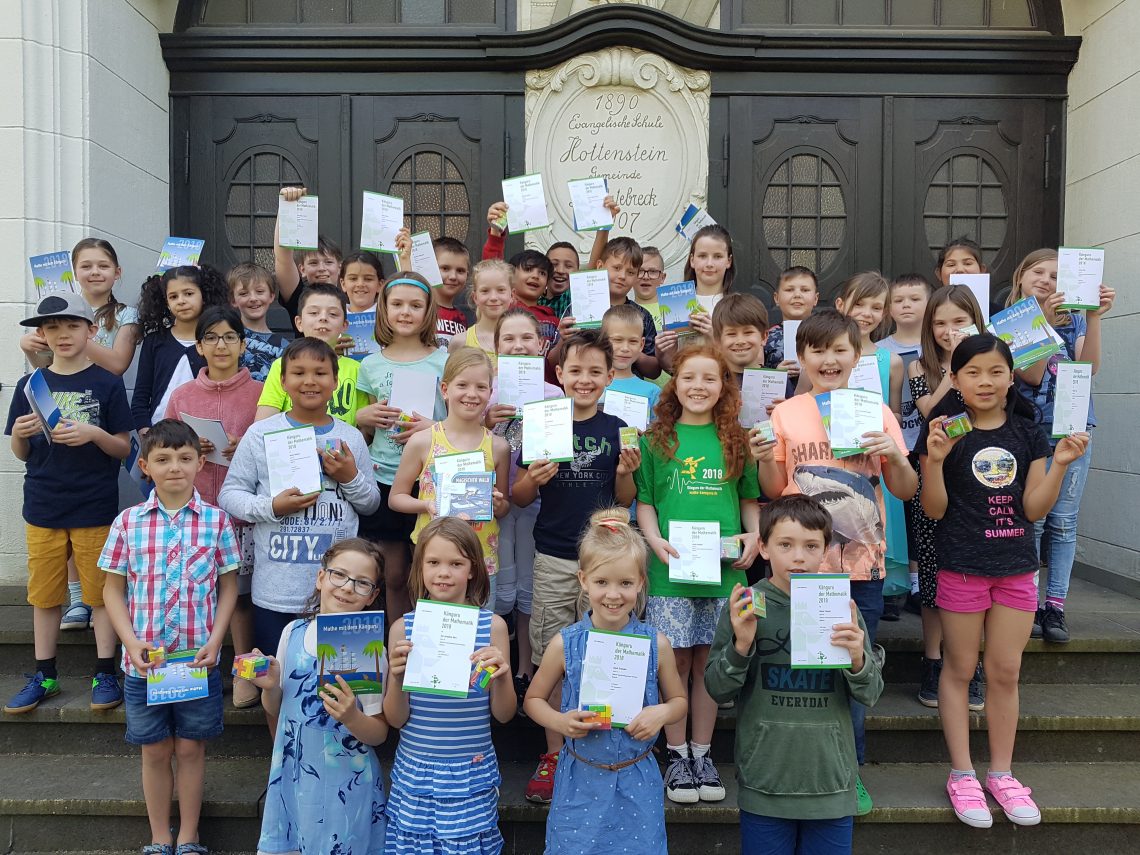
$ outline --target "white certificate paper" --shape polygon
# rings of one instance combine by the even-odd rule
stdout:
[[[206,456],[207,460],[222,466],[229,466],[230,462],[222,452],[229,444],[229,439],[220,420],[194,417],[185,413],[179,413],[180,419],[194,430],[200,439],[206,439],[214,445],[214,451]]]
[[[787,372],[783,370],[769,369],[745,369],[743,373],[742,392],[742,405],[739,417],[740,424],[748,429],[758,423],[768,419],[767,407],[776,400],[784,397],[786,392]]]
[[[853,370],[848,383],[849,388],[862,390],[875,393],[885,400],[886,396],[882,387],[877,358],[874,354],[859,358]]]
[[[1057,367],[1052,437],[1060,438],[1073,433],[1086,431],[1093,375],[1091,362],[1058,362]]]
[[[611,213],[603,204],[608,192],[608,180],[600,177],[573,180],[567,181],[573,211],[575,231],[590,231],[613,228],[614,221]]]
[[[278,212],[279,242],[280,246],[297,249],[316,249],[318,245],[318,196],[309,195],[292,202],[280,199]]]
[[[964,285],[973,293],[980,307],[984,322],[988,324],[990,315],[990,274],[986,273],[976,274],[950,274],[949,285]]]
[[[613,728],[625,728],[643,708],[650,655],[650,646],[655,640],[645,636],[590,629],[588,633],[579,694],[580,705],[595,704],[607,704],[611,706]]]
[[[603,411],[607,414],[623,420],[630,427],[634,427],[643,432],[648,428],[649,406],[649,399],[643,396],[607,389],[603,401]]]
[[[315,431],[310,424],[264,433],[264,443],[271,495],[275,497],[284,491],[295,487],[304,495],[320,492],[322,488],[322,472],[318,456]]]
[[[360,246],[363,249],[392,254],[396,253],[396,235],[404,225],[404,202],[402,198],[363,190],[363,199]]]
[[[1099,309],[1099,286],[1103,283],[1104,250],[1097,248],[1069,247],[1059,247],[1058,255],[1057,290],[1065,295],[1060,308],[1071,309]]]
[[[668,542],[679,554],[679,558],[669,558],[669,580],[673,582],[700,584],[720,584],[721,578],[720,523],[715,521],[691,521],[669,520]]]
[[[570,273],[571,311],[577,326],[585,328],[595,328],[601,326],[603,316],[610,307],[609,276],[607,270],[590,270]]]
[[[499,355],[497,362],[498,374],[497,381],[498,403],[515,406],[517,414],[521,414],[521,408],[523,404],[544,400],[545,396],[544,370],[544,359],[540,356]]]
[[[438,455],[433,458],[433,468],[437,479],[448,478],[462,472],[486,472],[486,462],[482,451],[472,451]]]
[[[830,637],[836,624],[851,622],[850,603],[850,578],[844,574],[792,574],[791,579],[791,607],[790,618],[791,668],[799,669],[851,668],[850,650],[830,644]]]
[[[573,459],[573,399],[564,397],[524,403],[522,407],[523,413],[523,435],[521,453],[521,462],[527,464],[540,460],[563,462]]]
[[[536,173],[502,180],[503,200],[508,204],[507,223],[510,232],[519,233],[549,226],[551,221],[547,208],[542,178],[541,174]]]
[[[796,338],[801,321],[797,320],[784,320],[782,323],[784,337],[783,342],[784,353],[782,358],[786,361],[798,362],[796,346]]]
[[[830,438],[833,456],[839,457],[862,453],[861,446],[864,432],[883,431],[882,397],[876,393],[847,388],[831,391]]]
[[[439,377],[435,375],[413,369],[398,366],[393,368],[392,382],[387,406],[400,409],[401,413],[410,416],[415,413],[427,418],[432,418],[434,414],[436,396],[439,385]]]
[[[475,606],[420,600],[416,605],[410,640],[413,645],[407,660],[403,683],[403,691],[467,698],[473,666],[469,656],[474,652],[480,610]]]
[[[443,278],[438,265],[430,233],[425,231],[411,235],[411,263],[412,271],[424,277],[431,286],[438,286],[443,284]]]

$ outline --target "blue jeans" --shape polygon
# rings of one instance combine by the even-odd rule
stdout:
[[[741,855],[849,855],[852,851],[853,817],[818,820],[791,820],[757,815],[740,810],[741,832]]]
[[[1041,551],[1041,540],[1044,532],[1048,532],[1046,561],[1048,568],[1047,596],[1064,599],[1067,595],[1076,554],[1077,522],[1080,503],[1091,462],[1092,445],[1091,438],[1089,446],[1081,457],[1069,465],[1064,477],[1058,499],[1052,509],[1045,518],[1034,523],[1039,556]],[[1046,462],[1047,470],[1052,464],[1051,456]]]
[[[883,611],[883,592],[884,581],[851,581],[851,593],[866,626],[866,633],[872,645],[875,643],[878,625]],[[865,746],[865,726],[866,706],[853,700],[849,703],[857,757],[859,765],[864,764]]]

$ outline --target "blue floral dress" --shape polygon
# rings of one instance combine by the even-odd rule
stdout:
[[[663,782],[660,769],[651,752],[632,765],[613,772],[582,761],[569,752],[597,764],[616,764],[639,757],[650,749],[656,740],[633,740],[623,728],[595,732],[582,739],[568,740],[560,753],[555,779],[553,800],[547,821],[546,848],[548,855],[603,853],[629,853],[633,855],[667,855]],[[579,693],[588,632],[593,626],[589,613],[583,620],[561,631],[565,654],[565,675],[560,706],[563,712],[579,708]],[[652,640],[643,705],[659,704],[657,672],[657,630],[632,616],[621,632],[647,636]]]
[[[298,620],[289,625],[285,656],[281,662],[285,675],[280,715],[275,740],[258,850],[265,853],[300,852],[304,855],[380,855],[384,850],[386,820],[383,781],[376,753],[371,746],[361,742],[326,712],[317,692],[318,661],[305,650],[304,639],[310,621]]]
[[[505,842],[498,828],[498,789],[501,779],[490,731],[490,693],[472,688],[465,699],[414,692],[408,694],[410,715],[400,732],[400,740],[392,770],[385,853],[389,855],[499,855]],[[481,608],[476,636],[475,650],[491,645],[492,612]],[[406,637],[410,640],[414,619],[414,611],[404,615]]]

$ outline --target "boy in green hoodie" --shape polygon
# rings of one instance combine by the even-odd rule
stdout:
[[[851,601],[851,622],[835,625],[831,643],[851,651],[851,670],[792,670],[790,666],[790,593],[792,573],[817,573],[832,536],[831,516],[814,498],[791,494],[763,506],[760,517],[760,554],[770,562],[773,576],[751,588],[755,610],[740,614],[749,589],[736,585],[720,617],[705,672],[705,687],[718,703],[736,699],[737,723],[735,758],[739,788],[742,855],[762,852],[792,855],[850,855],[853,821],[857,806],[857,766],[850,714],[850,700],[873,706],[882,691],[883,681],[856,605]]]

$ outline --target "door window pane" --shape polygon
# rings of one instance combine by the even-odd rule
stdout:
[[[813,153],[798,153],[786,159],[776,168],[763,196],[760,242],[765,245],[775,265],[781,269],[794,265],[803,265],[820,274],[837,261],[846,234],[847,220],[844,192],[835,170],[825,158]]]
[[[1008,213],[1001,181],[992,166],[981,156],[971,153],[958,153],[947,158],[936,171],[927,191],[924,207],[924,221],[928,245],[934,257],[951,240],[965,236],[980,244],[985,262],[990,263],[1004,245],[1007,232]]]
[[[440,150],[424,149],[413,153],[398,165],[392,174],[398,179],[392,182],[388,192],[404,199],[405,223],[412,232],[429,231],[433,238],[448,236],[466,242],[470,225],[471,211],[470,195],[457,163]]]
[[[277,213],[280,188],[287,186],[303,186],[305,182],[295,164],[277,150],[254,152],[233,167],[226,191],[224,217],[225,237],[238,261],[253,261],[273,270],[273,234]]]

